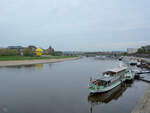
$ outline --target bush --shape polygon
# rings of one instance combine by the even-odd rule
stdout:
[[[149,45],[147,46],[142,46],[142,47],[138,49],[137,53],[142,54],[140,53],[145,54],[150,54],[150,46]]]
[[[15,56],[20,54],[16,51],[18,50],[12,49],[3,48],[1,49],[0,50],[0,56]]]
[[[33,56],[34,54],[30,48],[25,48],[23,51],[23,55],[26,56]]]
[[[64,54],[60,51],[55,51],[54,54],[54,56],[62,56]]]

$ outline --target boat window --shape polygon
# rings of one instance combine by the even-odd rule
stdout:
[[[93,81],[93,85],[94,83],[96,86],[97,82],[98,81]]]
[[[108,72],[106,72],[102,74],[104,75],[102,76],[113,76],[117,73]]]
[[[107,83],[108,87],[111,83],[109,80]]]
[[[105,81],[101,81],[101,83],[103,86],[107,85],[107,82]]]

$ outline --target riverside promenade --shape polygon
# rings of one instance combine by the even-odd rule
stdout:
[[[142,58],[141,61],[144,67],[148,68],[149,70],[150,68],[150,59],[148,58]]]
[[[150,64],[150,59],[148,58],[142,58],[141,60],[145,61],[145,62]]]
[[[150,85],[149,87],[146,91],[143,97],[136,106],[131,113],[150,113]]]
[[[150,113],[150,85],[149,87],[146,91],[143,97],[136,106],[132,112],[133,113]],[[145,66],[146,67],[150,69],[150,59],[146,58],[141,58],[141,61],[144,63],[146,63]]]
[[[144,94],[144,92],[143,91],[144,95],[138,103],[131,113],[150,113],[150,85]],[[131,59],[135,59],[141,61],[142,68],[143,67],[144,67],[148,69],[150,69],[150,59],[148,58],[133,57],[125,57],[125,60],[129,61]]]

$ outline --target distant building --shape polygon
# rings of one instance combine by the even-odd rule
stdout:
[[[37,47],[33,45],[31,45],[27,47],[30,48],[32,51],[33,53],[35,51]]]
[[[53,49],[50,45],[48,49],[48,50],[52,52],[54,52],[54,47]]]
[[[23,49],[25,47],[19,46],[8,46],[8,49]]]
[[[127,48],[127,53],[130,54],[136,53],[138,50],[137,48]]]
[[[35,51],[37,56],[42,56],[43,52],[43,49],[39,48],[38,47]]]
[[[8,46],[8,49],[14,49],[18,51],[19,52],[23,52],[21,51],[25,48],[21,46]]]

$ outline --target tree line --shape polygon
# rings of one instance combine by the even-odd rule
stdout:
[[[150,45],[146,46],[142,46],[142,47],[138,49],[137,53],[142,54],[150,54]]]
[[[2,48],[0,48],[0,56],[20,56],[18,55],[25,56],[32,56],[30,57],[35,56],[36,56],[35,52],[35,48],[34,50],[31,48],[17,49]],[[48,55],[57,56],[61,56],[62,54],[62,52],[60,51],[53,51],[49,49],[45,49],[45,51],[43,48],[44,53],[43,51],[43,55]]]

